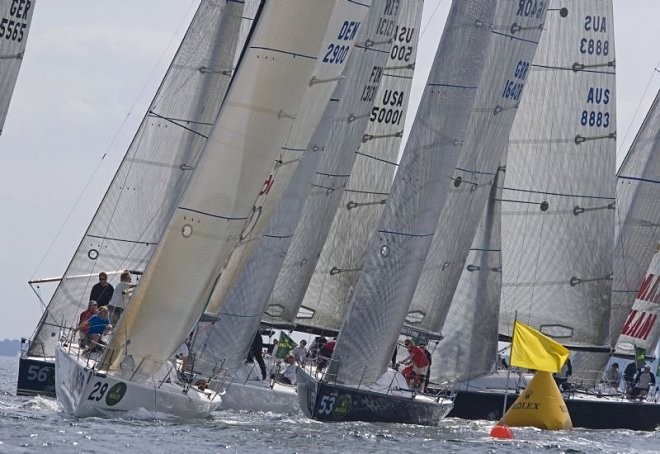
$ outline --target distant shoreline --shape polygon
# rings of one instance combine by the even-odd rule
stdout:
[[[0,340],[0,356],[15,357],[19,355],[20,351],[20,339],[6,339],[4,340]]]

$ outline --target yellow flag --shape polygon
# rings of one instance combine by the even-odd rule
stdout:
[[[565,347],[536,330],[526,325],[516,321],[514,325],[514,331],[511,350],[510,364],[513,366],[550,372],[559,372],[569,355],[569,351]]]

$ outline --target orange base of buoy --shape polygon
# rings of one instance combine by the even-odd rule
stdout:
[[[496,425],[491,429],[490,434],[491,437],[499,439],[513,439],[513,434],[511,430],[508,426],[502,425]]]

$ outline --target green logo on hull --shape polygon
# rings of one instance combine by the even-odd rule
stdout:
[[[109,406],[113,406],[117,404],[124,397],[127,387],[125,383],[119,382],[112,386],[108,392],[106,396],[106,404]]]

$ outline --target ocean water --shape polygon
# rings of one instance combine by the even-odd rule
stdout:
[[[518,453],[525,452],[562,453],[660,453],[660,431],[653,432],[576,430],[565,432],[552,432],[526,428],[514,428],[514,440],[494,440],[488,435],[493,423],[486,421],[470,421],[448,418],[437,428],[408,425],[355,423],[322,423],[310,420],[301,415],[283,415],[227,411],[216,412],[211,418],[199,420],[180,420],[152,414],[138,413],[120,418],[73,418],[62,413],[54,399],[15,397],[18,358],[0,357],[0,453],[165,453],[243,453],[378,453],[389,452],[418,454],[439,452],[484,453]]]

